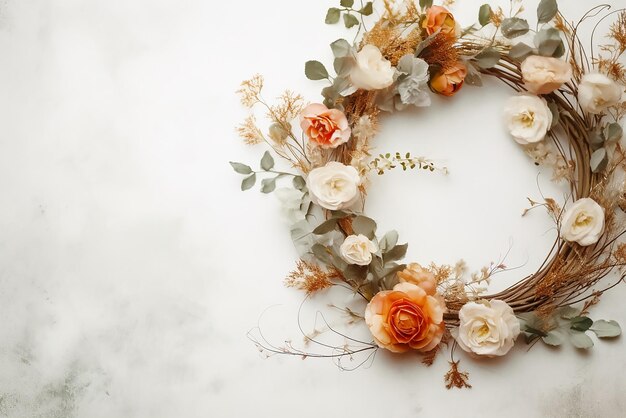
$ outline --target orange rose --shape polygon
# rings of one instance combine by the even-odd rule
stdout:
[[[432,89],[436,92],[445,96],[452,96],[462,88],[464,80],[467,75],[467,68],[463,63],[459,62],[451,68],[445,71],[439,73],[433,77],[430,83]]]
[[[347,119],[344,113],[336,109],[329,109],[322,104],[311,104],[304,108],[300,116],[300,125],[306,135],[315,143],[323,148],[335,148],[340,145],[347,142],[350,138],[351,132]]]
[[[382,291],[376,294],[367,306],[365,312],[365,320],[378,346],[397,353],[405,352],[411,349],[427,352],[435,348],[440,342],[445,330],[445,324],[442,317],[446,310],[444,299],[435,293],[429,294],[420,286],[406,282],[401,282],[390,291]]]
[[[437,286],[437,282],[435,276],[429,271],[425,269],[419,264],[415,263],[411,263],[402,271],[397,273],[400,282],[412,283],[420,287],[430,295],[435,295]]]
[[[421,25],[426,31],[428,35],[431,35],[440,29],[440,33],[454,37],[456,37],[456,23],[453,16],[446,8],[439,6],[431,6],[426,13],[426,17]]]

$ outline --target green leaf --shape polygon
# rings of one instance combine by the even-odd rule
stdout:
[[[593,324],[593,321],[589,318],[585,316],[578,316],[573,318],[572,318],[570,322],[570,329],[577,331],[583,332],[588,330]]]
[[[592,348],[594,344],[590,337],[583,332],[571,331],[569,335],[570,342],[577,348],[582,349],[587,349]]]
[[[623,136],[623,129],[619,123],[611,123],[606,126],[603,133],[606,141],[619,141]]]
[[[525,60],[529,56],[535,54],[534,49],[525,43],[519,42],[512,47],[509,51],[509,57],[510,57],[521,62]]]
[[[339,22],[341,10],[337,8],[329,8],[326,15],[325,19],[325,23],[328,24],[335,24]]]
[[[515,38],[521,36],[525,34],[529,31],[529,26],[527,21],[520,18],[514,17],[512,18],[508,18],[503,20],[501,25],[501,29],[502,33],[505,37],[510,39]]]
[[[383,253],[387,251],[387,249],[391,249],[396,246],[399,237],[398,232],[394,230],[395,231],[390,231],[385,234],[381,240],[379,245],[380,249]]]
[[[546,23],[552,20],[556,15],[558,11],[558,6],[556,0],[541,0],[538,6],[537,10],[538,22],[541,23]]]
[[[348,76],[352,68],[355,61],[352,57],[346,56],[348,57],[342,57],[334,59],[333,66],[335,71],[338,77],[344,77]]]
[[[547,344],[553,346],[560,346],[563,342],[564,337],[562,333],[556,330],[554,330],[549,332],[544,336],[542,337],[542,341]]]
[[[266,171],[267,171],[271,170],[274,166],[274,160],[269,151],[266,151],[263,156],[260,164],[262,169]]]
[[[426,9],[432,7],[433,3],[433,0],[420,0],[419,3],[419,4],[422,9]]]
[[[400,259],[404,258],[407,252],[408,248],[408,244],[404,244],[402,245],[397,245],[388,251],[384,256],[384,263],[387,264],[388,262],[402,260]]]
[[[354,0],[340,0],[340,4],[342,7],[351,8],[354,4]]]
[[[479,12],[479,19],[478,17],[479,22],[483,27],[489,24],[492,14],[493,14],[491,6],[488,4],[484,4],[480,7]]]
[[[241,163],[235,162],[230,162],[230,164],[236,173],[247,175],[252,173],[252,168],[247,165]]]
[[[332,252],[326,247],[320,244],[316,244],[310,249],[315,257],[322,262],[330,266],[334,265],[333,264]]]
[[[366,236],[370,240],[375,237],[375,233],[377,226],[375,221],[367,217],[363,216],[358,216],[354,218],[352,225],[355,234],[361,234]]]
[[[593,152],[590,161],[590,166],[593,173],[596,173],[604,171],[608,164],[608,156],[605,148],[600,148]]]
[[[334,230],[337,224],[338,220],[337,218],[332,218],[317,226],[313,231],[313,234],[318,235],[323,235]]]
[[[266,194],[269,193],[273,192],[276,188],[276,183],[277,177],[275,178],[263,179],[262,181],[261,192]]]
[[[612,320],[608,321],[604,320],[596,320],[590,328],[590,330],[594,332],[598,338],[612,338],[621,335],[621,327],[616,321]]]
[[[359,21],[354,15],[345,13],[343,16],[344,22],[345,27],[349,29],[355,26],[359,25]]]
[[[558,310],[558,313],[561,318],[570,320],[580,315],[580,309],[575,308],[571,306],[564,306]]]
[[[305,63],[305,73],[306,77],[310,80],[319,80],[328,79],[329,75],[324,65],[318,61],[312,60]]]
[[[241,190],[244,191],[248,190],[254,186],[256,182],[256,173],[253,174],[243,179],[242,183],[241,184]]]
[[[499,61],[501,56],[499,52],[495,48],[489,47],[481,51],[475,58],[478,66],[483,69],[488,69],[494,67]]]
[[[560,119],[559,107],[558,106],[555,102],[548,102],[548,106],[552,114],[552,122],[550,128],[551,129],[553,129],[559,123]]]
[[[605,139],[604,135],[601,132],[593,130],[595,131],[588,132],[587,141],[591,146],[594,151],[602,147],[603,147]]]
[[[301,176],[295,176],[293,179],[293,184],[295,188],[301,191],[306,188],[306,183],[305,179]]]
[[[373,4],[370,0],[369,2],[367,2],[363,8],[359,10],[359,14],[360,13],[365,16],[368,16],[372,14],[373,12]]]
[[[347,40],[343,39],[338,39],[330,44],[331,49],[335,58],[342,58],[348,56],[352,49],[351,45]]]
[[[538,49],[539,55],[558,58],[558,57],[562,56],[565,51],[564,45],[559,31],[554,28],[550,28],[546,29],[543,29],[536,33],[534,39],[535,44]]]

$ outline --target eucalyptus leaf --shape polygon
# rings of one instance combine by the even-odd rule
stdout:
[[[362,283],[367,275],[367,266],[349,265],[341,271],[347,279],[358,283]]]
[[[370,1],[366,3],[359,11],[362,15],[367,16],[371,15],[373,12],[373,3]]]
[[[399,235],[397,231],[393,230],[386,233],[381,240],[379,244],[380,250],[384,253],[388,249],[395,247],[398,241],[399,237]]]
[[[548,29],[543,29],[536,33],[534,39],[535,44],[538,50],[539,55],[549,57],[559,58],[564,54],[565,50],[560,31],[554,28],[546,28]]]
[[[580,315],[580,309],[575,308],[571,306],[566,306],[559,309],[558,313],[561,318],[570,320]]]
[[[499,62],[500,58],[500,52],[494,48],[488,47],[483,50],[478,54],[476,55],[475,59],[478,66],[483,69],[488,69],[493,67]]]
[[[589,132],[587,137],[587,141],[591,146],[594,151],[600,148],[604,145],[605,138],[602,132],[597,131],[593,131]]]
[[[385,276],[384,268],[383,267],[383,260],[379,257],[374,256],[373,258],[372,256],[372,261],[369,266],[369,270],[373,275],[376,280],[380,280],[381,279]]]
[[[408,244],[401,245],[397,245],[392,248],[384,254],[384,263],[387,264],[388,262],[400,260],[404,258],[407,252],[408,248]]]
[[[593,152],[590,161],[590,165],[593,173],[601,172],[607,167],[608,163],[608,156],[605,148],[600,148]]]
[[[356,217],[355,217],[352,223],[352,227],[355,234],[361,234],[365,236],[370,240],[374,238],[377,226],[375,221],[370,218],[361,215]]]
[[[426,9],[432,7],[433,3],[433,0],[419,0],[419,4],[422,9]]]
[[[622,138],[623,134],[623,129],[619,123],[609,123],[605,128],[603,132],[606,141],[618,141]]]
[[[329,76],[328,72],[325,67],[322,63],[318,61],[313,60],[305,62],[305,74],[308,79],[313,80],[318,80],[327,79]]]
[[[541,0],[538,6],[537,11],[538,23],[547,23],[551,21],[556,15],[558,11],[558,6],[556,0]]]
[[[526,58],[531,55],[535,53],[534,49],[528,45],[522,42],[519,42],[511,47],[509,51],[509,57],[518,61],[522,62]]]
[[[479,12],[479,22],[483,27],[489,24],[493,13],[491,6],[488,4],[484,4],[480,7]]]
[[[261,188],[261,192],[266,194],[269,193],[273,192],[276,188],[276,183],[277,177],[275,178],[263,179],[261,183],[262,184]]]
[[[557,330],[553,330],[548,332],[545,336],[541,337],[543,342],[549,345],[554,346],[559,346],[563,343],[564,337],[562,333]]]
[[[592,348],[594,344],[591,338],[583,332],[575,331],[570,331],[569,336],[570,341],[576,348],[583,349],[587,349]]]
[[[340,4],[342,7],[351,8],[354,4],[354,0],[340,0]]]
[[[230,162],[230,164],[236,173],[247,175],[252,173],[252,168],[247,165],[241,163],[235,162]]]
[[[590,328],[590,330],[594,332],[598,338],[612,338],[621,335],[621,327],[616,321],[612,320],[608,321],[604,320],[596,320]]]
[[[337,8],[329,8],[326,15],[325,22],[327,24],[334,24],[338,23],[340,18],[341,10]]]
[[[266,151],[263,156],[260,164],[262,169],[266,171],[267,171],[271,170],[274,166],[275,162],[269,151]]]
[[[589,318],[585,316],[578,316],[573,318],[572,318],[570,322],[570,328],[573,330],[582,332],[586,331],[593,325],[593,321]]]
[[[527,21],[523,19],[515,17],[507,18],[502,21],[501,28],[502,34],[507,38],[512,39],[521,36],[525,34],[529,31],[529,25]]]
[[[354,15],[346,13],[343,16],[344,23],[345,27],[349,29],[355,26],[359,25],[359,21]]]
[[[306,188],[306,183],[305,179],[301,176],[295,176],[293,179],[293,186],[297,189],[301,191]]]
[[[331,49],[333,53],[334,57],[339,58],[345,57],[351,54],[352,48],[351,44],[347,40],[343,39],[339,39],[330,44]]]
[[[320,244],[315,244],[311,249],[314,256],[320,261],[327,265],[332,266],[333,264],[333,260],[331,251],[326,247]]]
[[[355,62],[354,58],[350,56],[335,58],[333,65],[335,71],[338,76],[343,77],[347,76],[350,72]]]
[[[254,186],[256,182],[256,173],[253,173],[253,174],[243,179],[242,183],[241,184],[241,190],[244,191],[248,190]]]
[[[552,114],[552,122],[550,128],[551,129],[552,129],[557,126],[560,120],[560,116],[559,109],[558,105],[554,102],[548,102],[548,106]]]
[[[318,235],[323,235],[334,230],[337,224],[338,220],[338,219],[334,218],[330,218],[332,219],[327,220],[319,225],[313,230],[313,234]]]

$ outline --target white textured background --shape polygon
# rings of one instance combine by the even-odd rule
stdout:
[[[301,294],[282,287],[282,279],[297,259],[275,198],[254,191],[239,193],[240,176],[231,171],[227,160],[257,163],[263,149],[244,147],[232,129],[246,114],[234,93],[240,81],[257,72],[266,75],[268,98],[289,87],[315,102],[323,85],[305,80],[302,69],[307,59],[331,60],[328,44],[347,32],[322,23],[330,1],[86,0],[0,0],[0,416],[15,417],[307,417],[618,417],[626,410],[624,341],[600,342],[588,354],[566,347],[555,351],[539,345],[528,354],[522,342],[505,360],[479,362],[463,357],[462,368],[469,371],[474,389],[447,391],[442,383],[447,366],[444,356],[428,369],[416,359],[379,353],[371,367],[343,373],[331,361],[275,357],[265,360],[245,336],[268,307],[280,304],[275,320],[264,320],[264,329],[278,339],[301,339],[293,325]],[[499,122],[502,102],[511,93],[494,81],[483,89],[466,88],[452,100],[436,100],[432,108],[385,118],[377,144],[379,151],[401,151],[429,157],[450,168],[451,174],[396,173],[375,179],[367,206],[384,231],[395,227],[410,244],[410,260],[452,263],[463,257],[473,270],[498,259],[512,247],[506,263],[521,269],[499,277],[493,286],[498,289],[534,270],[555,236],[547,216],[539,210],[521,219],[527,196],[539,198],[538,185],[546,195],[563,198],[563,190],[548,182],[507,136]],[[623,301],[625,285],[607,295],[591,316],[626,322]],[[460,0],[454,11],[464,25],[474,22],[480,0]],[[577,20],[588,6],[581,1],[561,0],[564,13]],[[528,1],[529,18],[534,19],[535,1]]]

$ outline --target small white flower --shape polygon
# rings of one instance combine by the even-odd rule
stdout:
[[[452,335],[463,350],[482,356],[492,357],[505,355],[514,345],[516,339],[520,332],[520,323],[512,309],[506,302],[499,300],[493,300],[480,303],[472,302],[466,303],[459,312],[460,326],[452,330]]]
[[[379,90],[390,86],[394,81],[395,71],[390,62],[383,57],[379,49],[375,46],[367,44],[356,55],[356,64],[352,69],[350,73],[350,78],[353,85],[358,88],[366,90]]]
[[[358,235],[351,235],[347,237],[340,247],[340,253],[342,258],[348,263],[353,265],[366,266],[370,264],[372,260],[372,254],[378,252],[378,246],[364,235],[360,234]]]
[[[430,106],[431,102],[428,85],[429,77],[429,65],[422,59],[413,57],[412,55],[404,55],[398,63],[398,71],[404,74],[398,80],[397,90],[402,103],[406,105],[412,105],[420,107]]]
[[[614,81],[605,75],[597,73],[590,73],[584,75],[578,88],[578,100],[583,110],[593,114],[598,114],[603,113],[606,109],[619,103],[622,96],[622,88]]]
[[[582,198],[573,203],[566,211],[562,218],[561,233],[561,237],[568,242],[576,242],[582,246],[588,246],[597,243],[604,231],[605,221],[604,209],[596,202],[590,198]]]
[[[325,166],[314,169],[310,172],[307,178],[307,185],[313,202],[326,209],[333,210],[339,210],[348,208],[354,205],[359,199],[359,186],[361,183],[361,179],[357,171],[354,167],[345,165],[334,161],[330,161]]]
[[[546,101],[542,98],[532,95],[525,94],[512,97],[507,101],[504,111],[506,125],[516,142],[523,145],[538,142],[544,139],[552,124],[553,117]]]

